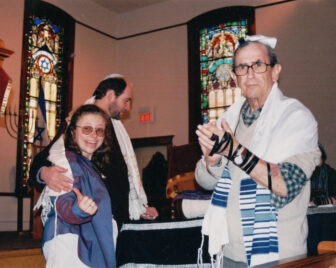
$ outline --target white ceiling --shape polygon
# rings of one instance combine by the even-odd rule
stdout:
[[[162,2],[169,1],[167,0],[90,0],[93,2],[107,9],[116,13],[122,13],[141,8],[155,4]]]
[[[142,8],[159,3],[171,1],[172,0],[89,0],[115,13],[123,13],[134,10]],[[261,5],[274,3],[284,1],[282,0],[221,0],[229,5],[240,5],[257,6]],[[178,0],[181,1],[190,1],[188,0]],[[219,1],[220,0],[215,0],[215,1]],[[202,1],[206,1],[208,0],[204,0]]]

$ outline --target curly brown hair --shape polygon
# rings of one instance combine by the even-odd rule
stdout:
[[[75,131],[78,120],[83,116],[87,114],[94,114],[102,116],[105,122],[105,135],[104,140],[102,144],[93,154],[91,161],[101,170],[103,164],[110,164],[110,148],[109,144],[111,144],[112,136],[112,128],[110,120],[108,116],[102,109],[97,106],[93,104],[89,104],[87,105],[83,105],[78,108],[73,114],[70,122],[66,129],[64,139],[65,149],[69,150],[81,155],[82,153],[75,140]]]

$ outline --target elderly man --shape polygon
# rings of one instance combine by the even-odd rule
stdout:
[[[216,263],[224,262],[229,267],[241,267],[252,266],[298,255],[306,254],[307,225],[306,214],[309,202],[310,188],[309,178],[319,161],[317,123],[311,113],[300,101],[283,96],[277,84],[281,68],[274,50],[277,39],[263,36],[249,36],[240,40],[233,58],[233,69],[231,76],[242,91],[243,97],[233,105],[215,122],[199,126],[196,132],[204,155],[196,167],[196,179],[200,185],[209,190],[214,189],[212,200],[204,219],[202,233],[209,236],[209,252],[212,257],[216,256]]]
[[[101,167],[101,171],[104,182],[110,194],[113,215],[118,224],[119,230],[122,223],[129,218],[135,220],[142,218],[152,220],[158,216],[157,210],[153,207],[147,207],[147,198],[141,183],[137,164],[133,148],[129,137],[120,119],[122,113],[130,110],[133,90],[133,85],[128,80],[117,74],[113,74],[106,77],[98,86],[90,99],[85,103],[94,103],[103,110],[111,117],[113,137],[113,143],[109,145],[112,147],[110,158],[110,165]],[[71,168],[66,168],[68,164],[64,159],[64,150],[63,139],[59,139],[35,157],[31,170],[31,177],[43,180],[54,192],[52,195],[57,195],[57,192],[65,191],[66,192],[72,190],[72,179],[66,176],[72,176],[67,173]]]

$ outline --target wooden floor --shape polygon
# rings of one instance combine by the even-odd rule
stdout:
[[[41,248],[41,240],[37,239],[33,239],[28,231],[26,232],[0,232],[0,251],[11,250],[22,249],[26,249]]]
[[[46,264],[41,248],[41,240],[37,239],[33,239],[30,232],[0,232],[0,268],[24,268],[28,267],[37,268],[45,268]]]

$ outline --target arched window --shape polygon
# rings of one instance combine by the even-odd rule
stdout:
[[[198,124],[206,123],[212,119],[216,119],[235,101],[240,97],[240,89],[236,87],[230,76],[230,72],[232,69],[232,58],[235,47],[235,43],[239,38],[244,37],[248,34],[254,34],[254,7],[228,7],[208,12],[197,17],[188,22],[189,79],[189,141],[196,141],[195,131]]]
[[[25,1],[24,28],[23,38],[20,100],[18,132],[16,186],[16,193],[19,198],[28,195],[28,189],[29,171],[33,156],[48,144],[54,138],[61,123],[70,109],[72,104],[72,81],[74,37],[74,22],[73,18],[58,8],[50,4],[40,1]]]

